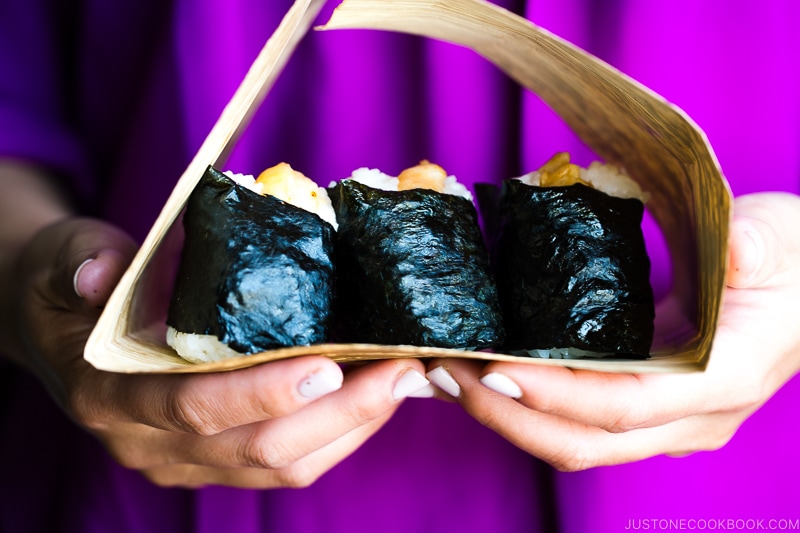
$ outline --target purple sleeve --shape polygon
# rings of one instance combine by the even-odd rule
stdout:
[[[27,0],[23,2],[0,2],[0,157],[23,159],[46,167],[68,180],[78,195],[85,195],[90,185],[85,157],[79,137],[68,121],[69,110],[67,106],[66,65],[60,56],[64,50],[64,42],[59,42],[62,35],[55,21],[61,19],[60,8],[54,8],[45,0]]]

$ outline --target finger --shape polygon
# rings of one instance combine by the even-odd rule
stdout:
[[[426,376],[431,382],[435,386],[434,397],[449,402],[454,402],[460,397],[460,386],[444,364],[442,360],[433,360],[428,364]]]
[[[84,423],[99,430],[116,421],[135,422],[161,429],[204,435],[213,435],[232,428],[288,415],[340,388],[343,382],[342,371],[336,363],[325,357],[309,356],[284,360],[230,372],[176,376],[134,376],[98,373],[99,379],[97,385],[87,390],[98,396],[79,403],[90,406],[103,405],[102,414],[92,410],[85,412]],[[393,387],[406,382],[400,378],[410,368],[422,365],[416,361],[399,360],[394,362],[366,365],[376,371],[376,381],[372,385],[372,396],[366,400],[397,401],[392,397]],[[423,377],[418,389],[429,383]]]
[[[117,249],[105,248],[98,251],[83,261],[75,271],[73,278],[73,289],[75,294],[84,301],[87,306],[96,309],[102,309],[131,261],[131,257]]]
[[[738,216],[732,221],[729,242],[730,247],[727,285],[734,288],[750,288],[758,286],[764,283],[774,274],[777,260],[774,256],[777,250],[775,243],[777,238],[770,225],[760,220],[744,216]],[[772,257],[768,258],[768,252]]]
[[[81,377],[75,375],[84,371],[81,357],[85,341],[100,311],[89,306],[74,291],[74,272],[81,263],[99,250],[111,247],[127,257],[131,256],[135,247],[132,240],[121,231],[105,223],[88,219],[69,219],[51,225],[37,233],[23,251],[14,271],[15,287],[12,295],[18,310],[11,351],[16,352],[22,364],[27,366],[45,382],[49,390],[62,404],[66,404],[69,393],[65,384]]]
[[[46,268],[45,284],[39,289],[51,306],[69,310],[94,319],[133,257],[136,250],[136,243],[123,231],[106,223],[90,219],[71,219],[47,228],[37,235],[28,261],[38,270]]]
[[[392,417],[390,412],[366,424],[362,425],[326,446],[281,469],[247,468],[222,468],[191,464],[181,464],[161,465],[144,469],[143,474],[154,483],[166,487],[198,488],[209,485],[218,485],[249,489],[300,488],[310,486],[324,474],[351,454],[380,429]]]
[[[709,424],[704,416],[689,417],[663,425],[632,430],[624,433],[610,433],[598,427],[549,413],[533,410],[517,401],[480,385],[478,364],[470,367],[453,366],[452,370],[462,389],[461,402],[467,412],[479,421],[525,451],[549,463],[560,470],[571,471],[604,465],[620,464],[666,453],[688,453],[704,449],[715,449],[731,439],[733,429],[720,429],[738,427],[738,421],[724,425]]]
[[[283,416],[271,416],[265,420],[241,425],[206,436],[199,436],[198,431],[171,433],[161,430],[143,432],[137,424],[113,425],[110,432],[115,438],[107,444],[115,459],[129,467],[138,469],[163,463],[185,463],[228,468],[253,467],[275,469],[283,468],[328,445],[361,426],[368,425],[396,409],[400,401],[394,393],[410,374],[420,376],[421,363],[414,361],[386,361],[363,366],[347,374],[346,386],[340,390]]]
[[[76,403],[90,408],[78,413],[84,424],[101,431],[116,421],[134,422],[161,429],[204,435],[212,435],[228,429],[293,413],[314,400],[341,387],[343,380],[342,371],[336,363],[325,357],[310,356],[283,360],[230,372],[184,375],[129,375],[98,373],[94,374],[94,387],[83,387],[84,393],[90,396]],[[102,406],[101,413],[90,406]]]
[[[175,451],[189,458],[191,462],[216,466],[282,469],[323,448],[362,426],[368,425],[394,411],[399,405],[400,399],[396,398],[393,392],[410,375],[421,376],[420,370],[421,364],[415,361],[382,361],[358,368],[347,374],[344,387],[290,415],[274,419],[261,423],[233,429],[217,435],[202,447],[195,447],[187,456],[184,447]]]
[[[690,415],[699,414],[698,410],[713,411],[723,398],[709,402],[707,396],[714,386],[704,381],[703,374],[681,375],[637,375],[596,372],[552,366],[491,362],[484,367],[461,360],[450,360],[446,365],[461,387],[462,397],[475,392],[467,387],[491,389],[513,399],[524,408],[572,420],[583,425],[594,426],[613,433],[662,425]]]
[[[663,454],[684,455],[700,451],[716,450],[723,446],[732,438],[734,425],[722,425],[711,423],[703,417],[690,417],[660,426],[643,428],[624,433],[610,433],[598,428],[553,415],[530,410],[516,413],[517,419],[497,419],[497,413],[511,408],[495,409],[492,415],[478,407],[479,402],[471,400],[468,412],[485,425],[528,453],[543,460],[560,471],[577,471],[595,467],[623,464],[641,460]]]
[[[800,262],[800,237],[796,229],[800,224],[800,199],[793,195],[781,193],[763,193],[737,197],[729,239],[730,249],[729,254],[728,285],[734,288],[751,288],[775,285],[786,281],[791,282],[797,278],[797,269]]]
[[[74,310],[86,308],[99,309],[103,306],[134,256],[137,248],[132,238],[117,228],[89,220],[76,222],[79,226],[69,244],[69,249],[66,253],[65,269],[59,271],[58,276],[65,276],[59,280],[65,294],[69,295],[67,300]]]

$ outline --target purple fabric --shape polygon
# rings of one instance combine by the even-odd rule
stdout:
[[[725,449],[681,459],[655,458],[634,464],[571,474],[555,473],[475,422],[454,405],[410,399],[382,432],[308,489],[264,491],[211,488],[195,491],[158,488],[115,464],[92,438],[72,426],[26,376],[2,367],[0,397],[0,531],[60,532],[377,531],[621,531],[634,519],[799,518],[800,431],[795,423],[800,397],[800,379],[795,379],[748,421]],[[290,3],[286,0],[83,2],[82,12],[45,0],[0,3],[0,153],[35,160],[67,174],[79,195],[100,213],[142,239],[172,187],[230,97],[263,42]],[[393,173],[425,157],[435,161],[467,182],[494,181],[537,167],[556,150],[571,150],[582,163],[592,155],[534,95],[522,92],[492,67],[466,49],[406,36],[371,32],[313,33],[301,46],[233,154],[228,167],[253,172],[284,159],[325,185],[360,166],[376,166]],[[795,0],[709,2],[628,0],[509,0],[504,4],[603,58],[683,108],[705,130],[736,193],[770,189],[800,192],[800,45],[796,29],[800,12]],[[654,283],[663,288],[669,271],[662,252],[654,266]],[[61,60],[72,51],[78,59],[66,64]]]

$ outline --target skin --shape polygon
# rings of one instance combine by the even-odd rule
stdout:
[[[434,362],[429,369],[444,365],[460,386],[459,402],[475,418],[527,452],[566,472],[599,466],[629,462],[661,454],[680,455],[723,447],[733,436],[742,423],[800,370],[800,318],[795,309],[800,293],[800,198],[784,193],[760,193],[737,198],[730,238],[729,272],[718,329],[708,367],[704,373],[661,375],[625,375],[499,362],[486,364],[454,359]],[[502,374],[518,386],[522,396],[512,398],[485,387],[480,380],[491,373]]]
[[[0,337],[3,355],[33,373],[47,388],[57,403],[74,422],[96,436],[120,464],[140,471],[154,483],[165,486],[197,487],[212,484],[257,488],[308,486],[355,450],[390,418],[403,399],[395,399],[397,382],[410,371],[424,372],[423,364],[415,360],[383,361],[344,371],[325,357],[303,357],[226,373],[186,375],[130,375],[99,372],[83,360],[83,347],[101,309],[135,252],[136,244],[121,230],[97,220],[74,218],[67,203],[56,193],[43,171],[14,161],[0,162],[0,186],[4,192],[0,207]],[[301,384],[323,375],[335,390],[310,398],[302,395]],[[83,267],[76,279],[75,272],[86,259],[94,259]]]

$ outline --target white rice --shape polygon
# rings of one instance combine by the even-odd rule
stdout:
[[[179,332],[169,325],[166,336],[167,343],[183,358],[194,363],[203,363],[216,362],[244,355],[234,350],[220,341],[216,336],[212,335],[185,333]]]
[[[595,161],[586,168],[580,167],[580,177],[585,181],[591,183],[594,188],[611,196],[622,198],[634,198],[646,203],[650,195],[642,190],[638,183],[634,180],[622,169],[616,166]],[[540,186],[540,171],[535,171],[517,178],[524,183],[534,186]]]
[[[336,220],[335,213],[326,189],[317,186],[312,189],[315,195],[307,194],[302,194],[302,190],[288,198],[278,198],[295,206],[315,214],[325,221],[332,225],[334,229],[338,229],[338,224]],[[256,182],[256,178],[252,175],[247,174],[235,173],[231,171],[225,171],[224,175],[240,185],[262,195],[264,194],[262,185]]]
[[[386,174],[377,169],[371,169],[366,167],[362,167],[353,171],[352,175],[348,178],[362,184],[376,189],[388,191],[398,191],[398,178]],[[456,176],[448,175],[445,181],[444,193],[464,198],[470,201],[474,201],[472,195],[465,185],[458,182]],[[331,186],[336,184],[332,181]]]

